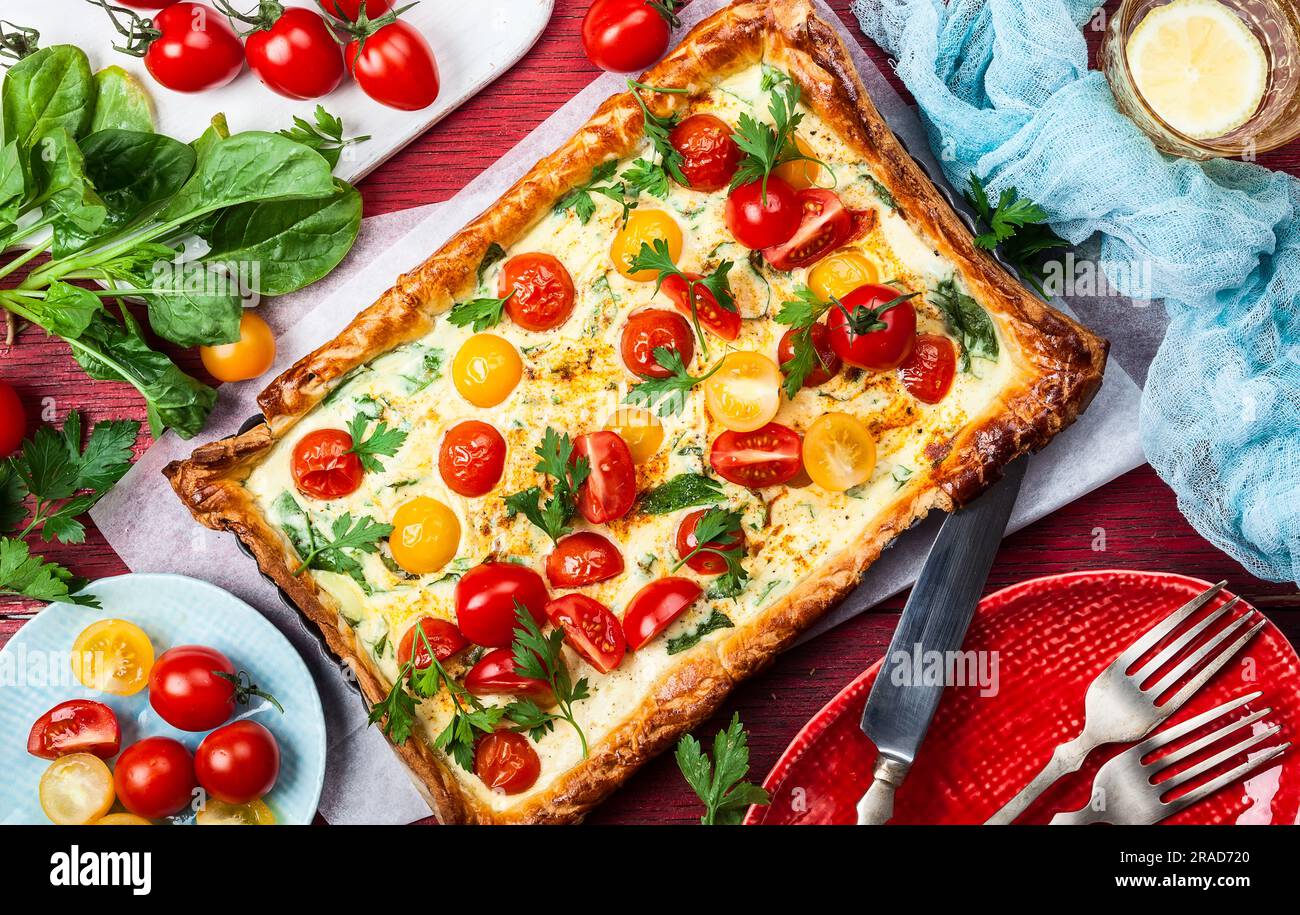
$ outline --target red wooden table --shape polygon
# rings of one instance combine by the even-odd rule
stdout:
[[[1174,495],[1147,466],[1126,475],[1006,540],[991,573],[986,592],[1032,577],[1080,569],[1129,568],[1165,570],[1219,580],[1260,607],[1295,641],[1300,635],[1300,595],[1293,586],[1259,581],[1195,533],[1177,511]],[[360,185],[368,216],[448,199],[598,74],[582,54],[578,33],[588,0],[557,0],[554,17],[538,44],[514,69],[383,166]],[[711,735],[737,710],[751,733],[753,777],[762,778],[802,724],[850,680],[884,653],[905,594],[786,654],[768,672],[743,685],[699,734]],[[0,351],[0,376],[18,388],[33,427],[40,420],[60,422],[69,408],[81,409],[91,420],[119,417],[144,419],[144,404],[128,385],[89,382],[75,365],[63,343],[48,341],[38,329],[28,329],[7,352]],[[669,757],[650,763],[591,817],[602,823],[691,822],[699,807]],[[90,579],[129,571],[91,526],[86,543],[75,547],[41,546],[36,549]],[[1300,175],[1300,142],[1260,158],[1261,164]],[[203,370],[192,353],[177,353],[181,366],[203,378]],[[891,77],[885,55],[863,37],[864,47]],[[852,28],[848,0],[830,0],[830,4]],[[20,622],[0,620],[0,645],[20,626]],[[136,445],[141,451],[149,445],[147,431]],[[1094,50],[1101,33],[1088,30]],[[1092,548],[1104,538],[1105,550]]]

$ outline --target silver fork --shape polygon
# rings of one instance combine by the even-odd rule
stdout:
[[[1141,685],[1215,623],[1239,605],[1239,598],[1232,599],[1178,636],[1131,675],[1125,671],[1163,639],[1220,593],[1226,582],[1219,582],[1166,617],[1125,650],[1089,686],[1085,695],[1085,720],[1082,732],[1073,739],[1057,746],[1051,758],[1034,779],[986,822],[991,825],[1009,824],[1030,805],[1036,798],[1064,775],[1078,771],[1090,751],[1103,744],[1141,740],[1183,705],[1197,691],[1264,626],[1265,620],[1252,608],[1219,631],[1147,689]],[[1163,705],[1157,705],[1155,700],[1205,660],[1209,662]],[[1250,622],[1259,620],[1228,646],[1223,644]]]
[[[1262,692],[1255,692],[1226,703],[1158,733],[1108,761],[1096,773],[1090,802],[1080,810],[1055,814],[1051,825],[1101,823],[1143,825],[1153,824],[1180,811],[1270,762],[1290,748],[1290,741],[1249,754],[1244,762],[1171,801],[1162,800],[1163,795],[1270,739],[1280,731],[1280,726],[1272,724],[1162,782],[1153,783],[1157,774],[1203,750],[1234,732],[1254,724],[1272,713],[1271,708],[1265,708],[1230,722],[1153,762],[1144,764],[1143,757],[1232,712],[1261,696]]]

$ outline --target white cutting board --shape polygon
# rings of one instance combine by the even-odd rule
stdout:
[[[112,43],[122,43],[104,11],[82,0],[45,0],[5,16],[41,32],[41,45],[72,44],[84,49],[94,70],[115,63],[138,77],[154,98],[159,132],[187,141],[200,135],[214,113],[225,112],[231,130],[276,130],[289,126],[295,113],[310,121],[317,101],[343,120],[347,136],[370,135],[371,139],[355,147],[341,160],[335,173],[350,181],[366,174],[512,66],[537,40],[550,18],[555,0],[422,0],[402,17],[421,31],[433,49],[439,67],[441,87],[437,100],[428,109],[412,112],[391,109],[372,101],[347,77],[337,90],[318,100],[297,101],[280,96],[263,85],[247,68],[227,87],[200,93],[176,93],[155,83],[140,59],[112,50]],[[232,5],[241,11],[255,9],[257,0],[234,0]],[[314,0],[281,0],[287,6],[316,7]]]

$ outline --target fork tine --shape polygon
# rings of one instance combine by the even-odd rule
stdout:
[[[1230,622],[1182,660],[1145,691],[1156,698],[1194,669],[1204,659],[1212,656],[1216,649],[1242,627],[1256,621],[1259,617],[1255,610],[1251,609]],[[1194,638],[1223,616],[1232,605],[1227,604],[1204,620],[1202,624],[1192,628],[1181,641],[1180,649],[1192,644]],[[1155,673],[1160,664],[1166,663],[1175,656],[1174,650],[1160,653],[1166,657],[1156,659],[1159,663],[1153,662],[1149,671],[1142,672],[1144,677]]]
[[[1233,746],[1217,753],[1162,782],[1158,786],[1162,793],[1184,784],[1192,779],[1204,774],[1230,759],[1271,738],[1282,730],[1277,724],[1265,728],[1257,733],[1249,735]],[[1237,724],[1223,728],[1217,733],[1220,737],[1238,728]]]
[[[1204,712],[1152,735],[1136,747],[1132,751],[1139,760],[1154,750],[1182,737],[1262,696],[1262,691],[1256,691],[1224,703],[1217,707]],[[1164,763],[1166,757],[1158,762]]]
[[[1151,768],[1163,771],[1179,762],[1212,745],[1231,733],[1253,724],[1271,714],[1271,707],[1251,713],[1243,718],[1228,722],[1214,731],[1201,737],[1152,763]],[[1161,783],[1162,787],[1167,784],[1171,787],[1182,782],[1175,783],[1172,779]],[[1172,778],[1182,778],[1182,773]]]
[[[1251,640],[1266,624],[1267,620],[1261,617],[1257,623],[1228,646],[1220,651],[1219,655],[1212,660],[1203,668],[1164,705],[1161,709],[1177,710]],[[1160,693],[1154,693],[1157,699]],[[1248,615],[1243,615],[1243,620]]]
[[[1168,817],[1197,802],[1270,762],[1287,751],[1291,745],[1289,741],[1254,756],[1233,769],[1198,787],[1178,798],[1165,804],[1164,817]]]
[[[1173,641],[1163,648],[1134,674],[1135,681],[1141,682],[1153,675],[1165,664],[1171,660],[1182,650],[1193,643],[1197,637],[1234,609],[1239,603],[1239,598],[1234,598],[1183,632]]]
[[[1173,612],[1141,637],[1120,655],[1118,659],[1126,669],[1185,619],[1216,597],[1226,584],[1225,580],[1214,585]]]

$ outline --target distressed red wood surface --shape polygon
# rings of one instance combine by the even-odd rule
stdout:
[[[1231,588],[1263,608],[1293,641],[1300,637],[1300,595],[1293,586],[1259,581],[1196,534],[1178,512],[1173,493],[1145,466],[1130,473],[1005,541],[986,588],[988,592],[1030,577],[1079,569],[1144,568],[1179,572],[1213,580],[1227,578]],[[361,184],[368,216],[448,199],[598,74],[581,52],[578,33],[588,0],[557,0],[554,18],[533,50],[510,72],[388,162]],[[848,682],[884,652],[904,596],[899,596],[812,642],[786,653],[769,671],[739,688],[717,716],[697,732],[709,737],[737,710],[750,731],[754,777],[764,775],[803,723]],[[30,328],[0,359],[0,376],[18,388],[33,428],[38,420],[60,421],[70,408],[81,409],[93,420],[117,417],[144,418],[143,403],[127,385],[89,382],[77,368],[64,347]],[[591,817],[601,823],[689,822],[698,816],[697,804],[668,757],[650,763]],[[128,571],[93,528],[82,546],[44,548],[45,554],[92,578]],[[1300,143],[1261,157],[1262,164],[1300,175]],[[896,84],[885,55],[864,38],[863,45]],[[831,0],[831,5],[852,28],[848,0]],[[192,354],[180,353],[177,360],[199,375],[203,372]],[[0,621],[0,644],[14,632],[19,621]],[[140,451],[150,443],[146,432],[137,444]],[[1094,50],[1100,33],[1088,31]]]

